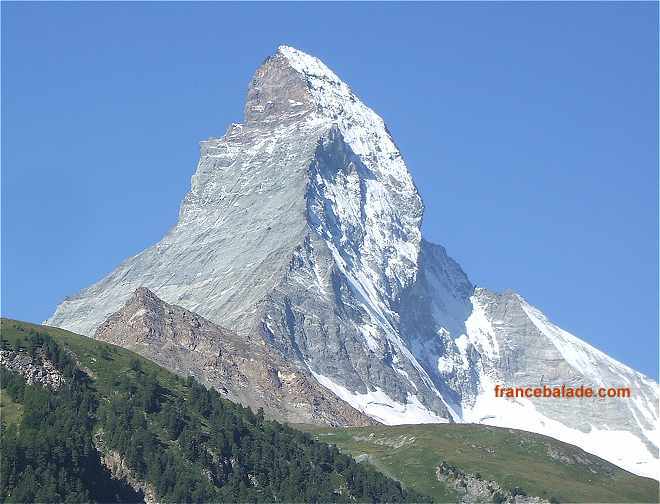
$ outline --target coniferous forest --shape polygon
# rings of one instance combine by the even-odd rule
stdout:
[[[21,411],[10,423],[3,418],[1,429],[0,499],[4,502],[141,502],[147,489],[161,502],[429,502],[428,498],[402,488],[399,483],[339,452],[336,447],[315,441],[308,435],[283,424],[265,419],[262,410],[256,413],[222,398],[193,379],[170,376],[164,380],[165,371],[136,356],[131,357],[126,367],[119,367],[120,356],[131,352],[90,341],[94,345],[103,345],[95,359],[107,359],[107,370],[116,362],[118,370],[104,383],[90,371],[84,372],[76,361],[76,355],[45,333],[14,326],[11,342],[4,338],[7,326],[3,321],[2,349],[28,353],[35,360],[49,359],[64,376],[64,385],[56,391],[39,385],[28,385],[20,375],[0,367],[3,396]],[[129,469],[130,476],[112,474],[102,459],[111,457]]]

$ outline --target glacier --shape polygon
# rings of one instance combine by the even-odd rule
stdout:
[[[255,334],[287,359],[308,370],[318,382],[354,408],[383,423],[472,422],[529,430],[567,441],[635,473],[656,478],[660,473],[658,424],[658,384],[554,325],[539,311],[514,292],[495,293],[475,286],[443,247],[424,241],[421,230],[424,206],[404,160],[381,117],[363,103],[348,85],[321,61],[292,47],[282,46],[259,67],[248,86],[244,123],[230,125],[224,137],[202,141],[200,158],[174,227],[155,245],[123,262],[106,277],[62,302],[46,323],[92,337],[106,319],[119,310],[136,289],[146,287],[166,302],[183,307],[242,335]],[[634,398],[575,401],[539,399],[511,400],[493,397],[494,383],[506,386],[546,384],[631,386]]]

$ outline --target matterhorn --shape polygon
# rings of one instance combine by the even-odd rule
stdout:
[[[344,425],[378,422],[387,424],[468,422],[515,428],[544,434],[578,446],[636,474],[655,477],[660,473],[658,454],[658,384],[558,327],[515,292],[498,293],[476,287],[443,247],[423,240],[421,228],[424,206],[404,160],[382,118],[363,103],[347,84],[317,58],[283,45],[257,69],[249,85],[243,123],[230,125],[224,136],[201,142],[201,155],[187,195],[181,204],[178,221],[160,242],[123,262],[104,278],[62,302],[46,324],[130,347],[181,373],[196,373],[212,386],[249,405],[261,405],[278,418]],[[493,386],[551,386],[630,387],[633,397],[602,399],[495,398]],[[233,366],[246,376],[242,393],[234,374],[213,370],[221,364]],[[250,373],[240,366],[257,359],[265,362]],[[268,396],[268,400],[251,399],[247,389]],[[228,356],[232,348],[252,357]],[[303,380],[286,386],[286,376]],[[224,360],[210,358],[221,352]],[[273,372],[271,382],[262,377]]]

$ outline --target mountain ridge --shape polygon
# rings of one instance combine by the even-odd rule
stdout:
[[[271,418],[292,423],[319,423],[337,425],[368,425],[374,423],[370,419],[341,401],[319,386],[307,370],[288,362],[253,335],[239,335],[178,306],[165,303],[146,288],[139,288],[120,310],[107,319],[96,331],[94,339],[129,349],[184,377],[193,376],[199,381],[217,390],[225,398],[257,411],[261,407]]]
[[[120,307],[136,288],[147,287],[166,302],[176,304],[243,335],[257,334],[286,358],[308,369],[316,380],[354,408],[384,423],[474,421],[510,423],[524,420],[526,428],[573,442],[640,474],[657,475],[659,467],[657,446],[658,384],[615,361],[550,323],[516,294],[497,294],[474,286],[444,248],[423,240],[421,230],[423,203],[403,159],[382,118],[362,103],[346,84],[318,59],[283,45],[256,71],[247,93],[244,124],[232,124],[223,138],[202,142],[200,161],[179,213],[179,221],[158,244],[125,261],[111,274],[60,305],[47,323],[91,336],[99,325]],[[492,400],[492,383],[529,385],[548,376],[555,382],[592,384],[594,379],[614,385],[630,383],[641,395],[628,403],[608,401],[578,405],[579,419],[570,405],[557,402]],[[603,438],[617,441],[603,445]]]

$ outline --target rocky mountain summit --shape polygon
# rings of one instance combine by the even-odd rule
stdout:
[[[238,354],[278,360],[274,368],[303,370],[352,409],[382,423],[473,422],[521,428],[572,443],[640,475],[658,476],[658,384],[552,324],[542,313],[513,292],[498,294],[475,286],[443,247],[426,242],[421,236],[422,202],[401,154],[380,117],[360,101],[347,84],[318,59],[284,45],[257,70],[248,88],[244,123],[231,125],[224,137],[203,141],[198,166],[174,227],[157,244],[127,260],[105,278],[63,302],[46,324],[129,346],[175,370],[213,374],[219,341],[232,334],[226,353],[240,352],[226,365],[235,365]],[[633,398],[584,401],[494,398],[493,385],[545,385],[630,386]],[[148,296],[144,286],[165,302],[160,320],[137,315],[144,307],[131,297]],[[347,417],[331,419],[326,409],[314,421],[347,422]]]

